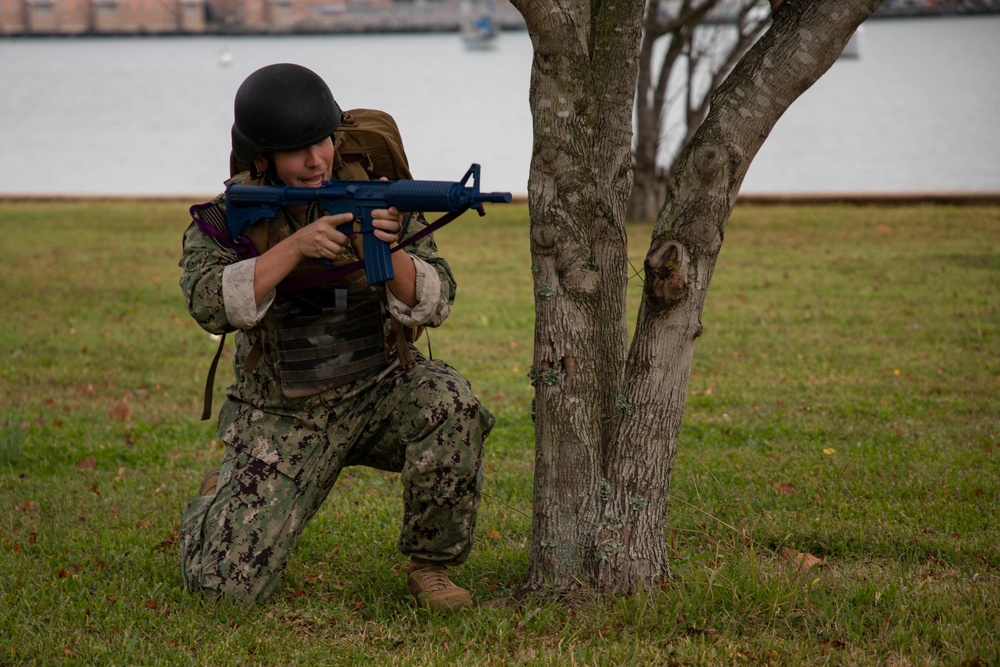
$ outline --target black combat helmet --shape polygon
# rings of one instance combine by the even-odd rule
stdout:
[[[235,122],[232,128],[232,145],[235,158],[241,163],[251,165],[255,155],[274,152],[295,151],[312,145],[332,135],[341,122],[342,112],[326,83],[314,72],[299,65],[283,63],[266,66],[249,75],[237,91],[234,104]]]

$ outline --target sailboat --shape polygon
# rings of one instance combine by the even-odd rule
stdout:
[[[494,47],[499,36],[494,0],[464,0],[461,5],[461,31],[463,41],[467,49],[489,49]]]

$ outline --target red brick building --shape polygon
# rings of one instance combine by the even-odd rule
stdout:
[[[149,34],[243,33],[256,34],[418,31],[450,31],[459,29],[462,0],[424,0],[417,2],[390,0],[0,0],[0,36],[24,35]],[[523,29],[523,18],[506,0],[496,0],[496,22],[501,29]]]
[[[95,34],[163,34],[204,32],[206,24],[204,0],[0,0],[0,35],[72,35]]]

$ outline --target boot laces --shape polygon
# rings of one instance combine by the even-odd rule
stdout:
[[[421,587],[427,592],[431,592],[454,587],[454,585],[447,576],[443,567],[432,567],[423,568],[414,573],[419,576]]]

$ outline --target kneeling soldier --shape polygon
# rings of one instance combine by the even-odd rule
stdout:
[[[405,510],[398,548],[410,559],[407,588],[421,606],[451,610],[471,604],[470,594],[450,581],[445,569],[465,561],[471,548],[482,483],[483,443],[495,421],[463,376],[442,362],[425,359],[409,342],[420,328],[439,326],[450,312],[456,288],[452,273],[429,235],[391,255],[394,278],[371,288],[361,270],[329,282],[294,290],[284,289],[290,278],[308,277],[359,259],[360,242],[336,229],[353,218],[351,214],[326,215],[316,206],[287,206],[276,217],[256,225],[238,243],[227,237],[225,194],[191,209],[193,221],[184,236],[181,285],[192,317],[207,331],[219,334],[235,331],[234,381],[220,410],[218,432],[226,447],[221,468],[206,475],[199,495],[188,504],[180,525],[182,570],[186,587],[246,603],[264,600],[278,589],[294,543],[323,502],[345,466],[362,465],[400,473]],[[227,183],[316,187],[333,178],[357,180],[359,166],[345,162],[335,144],[343,115],[326,84],[313,72],[297,65],[278,64],[251,73],[236,93],[232,164],[248,167]],[[376,237],[394,246],[426,225],[422,216],[390,208],[373,213]]]

